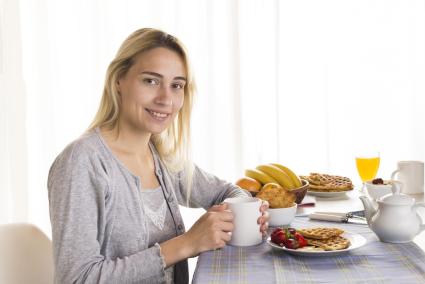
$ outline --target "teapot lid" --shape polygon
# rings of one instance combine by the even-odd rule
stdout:
[[[401,183],[397,181],[393,181],[392,184],[392,194],[388,194],[382,197],[379,201],[380,201],[386,204],[395,205],[412,205],[415,203],[415,199],[405,194],[400,193],[402,185]]]
[[[393,205],[412,205],[415,203],[415,199],[407,195],[399,193],[395,193],[391,194],[388,194],[384,196],[380,199],[380,201],[386,204]]]

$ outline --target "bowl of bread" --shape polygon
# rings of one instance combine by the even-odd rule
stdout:
[[[297,208],[297,204],[300,204],[304,198],[309,188],[309,182],[301,178],[287,167],[277,163],[272,163],[268,164],[263,164],[259,165],[255,168],[245,170],[245,176],[237,180],[235,184],[251,193],[251,195],[269,202],[269,213],[270,217],[269,224],[273,226],[289,225],[295,216]]]
[[[278,184],[274,183],[269,183],[264,185],[260,191],[255,197],[268,201],[269,205],[268,211],[270,216],[269,221],[269,226],[284,226],[288,225],[292,222],[295,217],[297,209],[297,201],[301,202],[305,195],[308,187],[308,182],[304,180],[302,182],[303,186],[300,188],[292,190],[285,189]]]
[[[308,191],[309,185],[309,181],[301,178],[293,171],[287,167],[277,163],[271,163],[269,164],[262,164],[254,168],[245,170],[245,176],[236,181],[236,185],[250,192],[252,196],[255,196],[265,188],[267,184],[271,183],[276,184],[282,189],[295,194],[295,203],[300,204]]]

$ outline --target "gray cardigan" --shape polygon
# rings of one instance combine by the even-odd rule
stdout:
[[[50,214],[51,219],[55,270],[55,283],[164,283],[164,261],[160,253],[160,248],[158,244],[148,247],[148,224],[143,209],[140,191],[140,179],[129,171],[113,154],[97,130],[87,133],[66,147],[53,163],[49,173],[48,183]],[[190,198],[190,206],[208,208],[223,201],[225,198],[248,194],[232,184],[219,179],[195,167],[193,179],[193,187]],[[178,205],[186,205],[187,190],[181,178],[183,173],[173,174],[167,170],[154,147],[150,145],[154,158],[156,173],[174,220],[176,235],[182,235],[185,231],[184,225]],[[188,283],[187,259],[175,264],[175,283]]]

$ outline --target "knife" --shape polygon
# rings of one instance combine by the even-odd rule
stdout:
[[[344,213],[342,212],[321,212],[317,211],[319,212],[313,212],[315,213],[329,215],[334,215],[349,218],[357,218],[362,220],[366,220],[366,218],[364,216],[364,211],[356,211]]]
[[[349,223],[367,225],[367,223],[364,217],[358,217],[360,216],[352,217],[348,217],[346,213],[342,213],[322,212],[316,212],[309,215],[309,218],[314,220],[318,220],[336,222]]]

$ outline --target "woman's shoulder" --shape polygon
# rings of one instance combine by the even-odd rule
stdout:
[[[96,131],[97,130],[88,130],[79,137],[67,145],[63,150],[57,157],[53,165],[61,161],[63,162],[86,163],[94,163],[98,160],[104,159],[108,156],[101,139]]]

